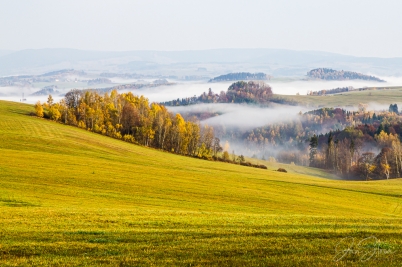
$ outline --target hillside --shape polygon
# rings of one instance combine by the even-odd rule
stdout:
[[[385,82],[385,81],[373,76],[365,75],[360,73],[348,71],[337,71],[332,69],[322,68],[317,68],[319,69],[314,69],[308,72],[307,76],[314,79],[331,80],[365,80],[381,82]]]
[[[241,72],[239,73],[231,73],[214,77],[215,78],[209,80],[209,82],[216,82],[227,81],[256,80],[266,80],[270,77],[263,73],[255,73]]]
[[[338,94],[328,95],[281,95],[275,94],[272,99],[272,101],[310,107],[357,107],[358,103],[371,104],[369,103],[383,104],[384,108],[392,103],[399,103],[400,99],[402,96],[402,86],[398,86],[394,87],[386,87],[366,88],[363,90],[359,90],[344,92]]]
[[[163,102],[161,104],[165,106],[182,106],[198,104],[203,103],[240,103],[255,104],[266,105],[270,100],[273,94],[271,87],[263,82],[259,81],[239,81],[230,85],[226,92],[222,91],[218,94],[214,92],[209,87],[209,91],[203,93],[199,96],[188,97],[180,99]]]
[[[54,266],[99,265],[109,266],[156,265],[209,265],[232,266],[256,265],[275,266],[318,266],[334,264],[335,248],[344,238],[353,237],[359,240],[371,236],[379,239],[378,243],[366,243],[365,249],[378,246],[387,251],[398,252],[402,245],[402,231],[401,180],[366,182],[349,182],[325,179],[299,174],[301,168],[295,168],[293,173],[281,173],[271,170],[263,170],[216,162],[205,161],[163,152],[127,143],[80,129],[29,116],[33,109],[30,105],[0,101],[0,222],[1,250],[0,265],[50,265]],[[378,266],[399,266],[402,259],[401,252],[372,257],[367,264]],[[336,264],[361,267],[361,259],[355,255],[348,255]],[[304,169],[307,174],[320,171]]]

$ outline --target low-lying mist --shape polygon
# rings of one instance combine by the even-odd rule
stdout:
[[[301,95],[306,95],[308,91],[312,91],[327,90],[331,89],[351,86],[355,88],[371,87],[400,86],[402,85],[402,77],[379,77],[387,82],[383,83],[372,81],[357,80],[337,81],[312,80],[300,81],[266,81],[272,88],[274,94],[287,95],[294,95],[298,93]]]
[[[232,82],[217,83],[197,82],[177,82],[176,84],[172,85],[161,86],[152,88],[143,88],[133,91],[134,94],[143,95],[147,97],[151,102],[161,102],[173,100],[179,98],[193,97],[194,95],[199,96],[204,92],[208,92],[209,88],[211,88],[213,92],[218,94],[222,91],[226,91]],[[177,81],[171,80],[168,81],[174,83]]]
[[[213,92],[218,94],[222,91],[226,91],[232,82],[209,83],[205,81],[201,82],[192,81],[186,82],[167,79],[174,85],[166,85],[155,87],[146,87],[135,90],[126,90],[119,91],[122,93],[130,91],[137,95],[143,95],[148,98],[152,102],[161,102],[173,100],[179,98],[191,97],[195,95],[198,96],[204,92],[211,88]],[[351,86],[355,88],[370,87],[398,86],[402,85],[402,77],[379,77],[387,81],[386,83],[381,83],[370,81],[355,80],[345,81],[317,81],[313,80],[307,81],[277,81],[279,80],[266,81],[272,88],[274,94],[293,95],[298,94],[305,95],[309,91],[315,91],[334,88]],[[31,96],[31,94],[42,89],[45,85],[41,87],[36,86],[18,86],[0,87],[0,99],[5,99],[13,101],[20,101],[23,92],[28,103],[35,103],[36,101],[44,99],[42,96]],[[71,88],[59,88],[60,95],[52,95],[56,101],[61,99],[63,95],[72,89],[86,89],[84,88],[97,89],[90,86],[76,86],[72,85]],[[130,83],[139,82],[138,80],[132,80],[112,79],[112,81],[118,84],[132,82]]]
[[[172,112],[185,114],[198,113],[214,113],[219,115],[202,121],[202,123],[214,126],[222,126],[228,128],[234,128],[244,130],[246,130],[282,121],[291,120],[298,116],[299,111],[306,112],[308,109],[297,106],[293,106],[273,104],[268,107],[264,107],[264,108],[257,106],[242,104],[210,103],[212,104],[200,104],[187,106],[169,107],[167,108]]]

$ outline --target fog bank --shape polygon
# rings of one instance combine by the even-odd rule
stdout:
[[[274,104],[267,108],[261,108],[261,107],[243,104],[234,104],[219,103],[215,104],[199,104],[188,106],[168,107],[169,111],[176,113],[217,113],[221,115],[201,121],[203,123],[214,126],[220,125],[229,128],[240,128],[244,130],[260,127],[269,124],[290,120],[296,117],[300,111],[307,112],[306,108],[295,106],[282,105]]]

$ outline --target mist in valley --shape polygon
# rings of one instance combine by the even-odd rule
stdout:
[[[167,107],[169,111],[187,116],[194,114],[213,114],[205,119],[201,119],[200,123],[212,126],[216,129],[216,134],[221,140],[221,145],[236,153],[251,157],[255,156],[262,158],[276,157],[281,151],[289,149],[286,144],[258,144],[244,141],[241,137],[251,130],[278,123],[295,123],[300,122],[300,113],[308,112],[311,108],[270,103],[267,107],[261,107],[256,105],[211,103],[186,106]],[[79,82],[64,83],[56,82],[44,84],[40,83],[35,83],[24,86],[6,86],[0,87],[0,99],[19,102],[24,98],[26,103],[33,104],[39,101],[43,103],[47,101],[48,95],[31,95],[47,86],[52,85],[57,86],[57,93],[51,95],[56,103],[65,97],[63,96],[72,89],[93,89],[117,86],[121,84],[152,84],[156,78],[128,79],[115,77],[110,78],[111,84],[95,86],[88,86],[85,81],[99,76],[95,74],[91,74],[86,77],[70,76],[64,78],[73,81],[78,78]],[[402,77],[379,77],[387,81],[386,83],[359,80],[337,81],[305,80],[295,77],[291,79],[276,77],[264,82],[271,86],[274,95],[305,95],[310,91],[318,91],[351,86],[355,88],[397,86],[402,84]],[[234,82],[230,81],[226,82],[210,83],[206,81],[185,81],[174,79],[166,79],[169,84],[152,87],[145,86],[139,89],[119,90],[119,93],[131,92],[136,95],[143,95],[153,102],[161,102],[202,95],[210,89],[216,94],[226,90]],[[367,110],[379,111],[388,110],[389,105],[372,102],[367,104]],[[318,133],[325,133],[336,129],[336,126],[323,126]],[[341,107],[351,111],[357,111],[357,104],[353,107]]]

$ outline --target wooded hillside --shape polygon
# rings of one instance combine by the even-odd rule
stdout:
[[[363,80],[368,80],[380,82],[385,82],[385,81],[376,77],[359,73],[355,72],[347,71],[342,71],[344,70],[339,71],[331,69],[325,68],[318,68],[312,70],[307,73],[307,76],[314,79],[331,80],[354,80],[358,79]]]
[[[232,81],[247,80],[266,80],[270,77],[263,73],[255,73],[241,72],[239,73],[231,73],[219,76],[209,80],[209,82]]]

